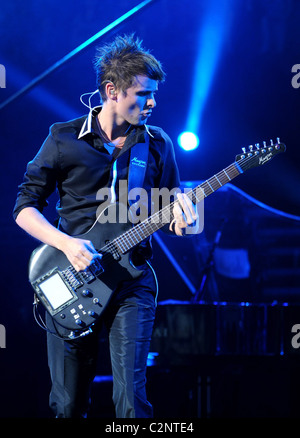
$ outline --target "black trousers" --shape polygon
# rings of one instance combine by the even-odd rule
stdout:
[[[156,284],[154,276],[147,264],[143,275],[137,280],[124,283],[114,294],[108,306],[91,334],[76,340],[66,341],[59,339],[51,334],[47,333],[48,361],[52,384],[49,402],[54,415],[58,418],[71,418],[86,417],[88,412],[91,385],[95,376],[99,346],[99,334],[102,322],[106,325],[108,330],[110,354],[113,379],[113,399],[117,418],[148,418],[153,416],[152,406],[147,400],[145,387],[146,383],[146,372],[147,360],[155,315],[156,299]],[[48,316],[48,325],[52,324]]]

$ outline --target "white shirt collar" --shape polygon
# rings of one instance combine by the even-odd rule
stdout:
[[[93,131],[92,126],[92,120],[93,116],[99,113],[102,107],[103,106],[96,106],[90,110],[88,115],[83,124],[79,134],[78,136],[78,140],[87,134],[91,133]]]

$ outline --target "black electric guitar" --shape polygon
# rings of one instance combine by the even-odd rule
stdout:
[[[175,201],[133,227],[131,223],[104,223],[99,219],[87,233],[76,237],[90,240],[100,255],[86,271],[77,272],[68,260],[64,253],[46,244],[42,245],[35,249],[31,256],[29,264],[29,280],[35,292],[35,303],[41,302],[52,317],[57,326],[70,331],[69,338],[88,334],[96,320],[100,317],[115,290],[120,283],[140,276],[142,271],[134,267],[131,261],[131,253],[133,248],[156,231],[166,224],[166,218],[171,218]],[[198,186],[186,193],[195,205],[196,204],[247,170],[264,164],[279,153],[285,151],[285,146],[277,139],[276,143],[271,142],[268,146],[264,143],[261,148],[257,143],[254,147],[250,146],[247,152],[244,148],[242,154],[236,156],[235,162]],[[116,208],[115,203],[107,208]],[[105,209],[101,214],[108,214]]]

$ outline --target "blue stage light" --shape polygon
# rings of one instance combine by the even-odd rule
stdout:
[[[187,115],[186,128],[188,131],[201,133],[201,127],[204,109],[214,80],[216,79],[216,74],[217,68],[224,44],[228,35],[232,22],[233,11],[237,0],[229,0],[225,2],[203,2],[205,5],[201,5],[202,17],[201,23],[199,23],[199,35],[196,44],[197,50],[195,60],[195,64],[193,76],[193,83],[189,110]]]
[[[199,139],[197,135],[195,133],[186,131],[186,132],[181,133],[178,138],[178,143],[180,147],[186,151],[190,151],[196,149],[199,145]]]
[[[52,90],[51,93],[45,86],[40,84],[39,86],[28,90],[28,97],[34,100],[47,109],[57,115],[61,118],[66,119],[66,118],[71,119],[76,118],[81,116],[81,113],[79,112],[66,102],[63,98],[59,96],[54,94]],[[11,64],[7,59],[4,64],[6,68],[9,73],[10,82],[15,88],[20,87],[25,83],[29,83],[30,78],[25,72]],[[0,109],[2,108],[2,104],[0,104]],[[7,105],[4,102],[3,106]]]

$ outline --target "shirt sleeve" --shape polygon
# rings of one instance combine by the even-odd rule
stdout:
[[[54,192],[57,183],[59,170],[59,157],[58,148],[50,130],[49,134],[36,156],[28,163],[22,184],[18,188],[18,192],[16,201],[13,212],[14,219],[16,219],[21,210],[27,207],[33,207],[42,212],[43,210],[48,204],[47,198]]]

